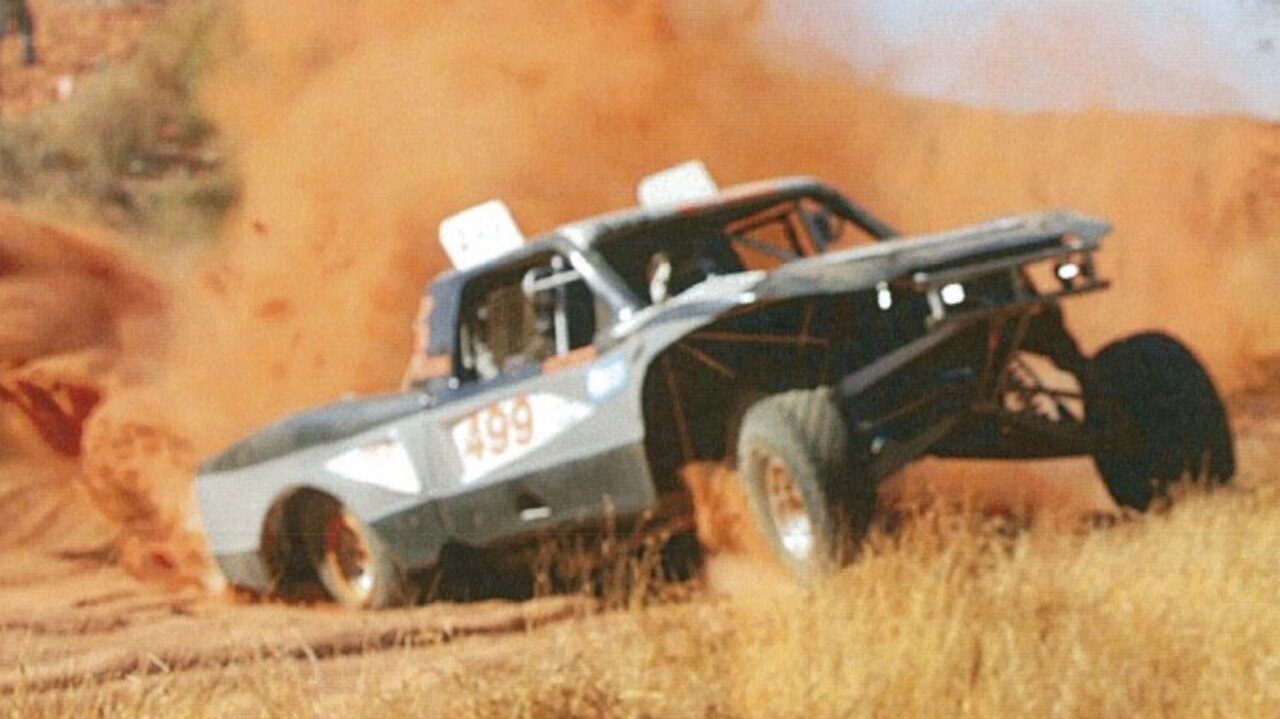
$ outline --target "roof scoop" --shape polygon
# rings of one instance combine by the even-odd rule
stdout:
[[[466,270],[492,260],[522,246],[525,238],[504,202],[495,199],[462,211],[443,220],[439,228],[439,239],[449,259],[458,270]]]
[[[705,166],[700,160],[692,160],[645,177],[638,183],[636,192],[639,205],[647,209],[687,203],[700,202],[716,197],[721,192]]]

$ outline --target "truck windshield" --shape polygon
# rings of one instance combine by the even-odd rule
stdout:
[[[658,303],[678,295],[713,276],[752,270],[770,270],[793,260],[872,240],[868,236],[818,203],[807,199],[784,202],[755,213],[726,221],[692,218],[654,227],[640,234],[602,243],[597,249],[642,304]]]

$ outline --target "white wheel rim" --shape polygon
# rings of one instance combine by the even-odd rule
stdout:
[[[770,520],[784,550],[795,559],[806,562],[811,556],[815,545],[814,529],[802,496],[792,477],[790,470],[776,458],[763,453],[757,457],[761,465]]]
[[[374,572],[370,565],[370,555],[358,521],[344,510],[333,515],[326,524],[324,543],[324,559],[333,577],[348,594],[359,603],[367,602],[371,594],[375,579]]]

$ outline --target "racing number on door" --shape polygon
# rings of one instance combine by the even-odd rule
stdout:
[[[477,460],[482,460],[488,457],[499,457],[515,447],[528,446],[534,436],[534,412],[528,397],[520,394],[509,403],[496,403],[467,416],[466,455]]]
[[[450,423],[448,431],[462,466],[460,481],[464,484],[476,481],[546,444],[586,419],[591,413],[591,407],[584,403],[544,392],[519,395],[490,404],[458,418]]]

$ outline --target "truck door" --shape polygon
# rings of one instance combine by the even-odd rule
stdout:
[[[623,516],[646,510],[655,500],[643,449],[642,418],[625,404],[626,364],[621,356],[598,357],[594,340],[598,328],[608,327],[611,312],[561,253],[546,253],[475,279],[462,290],[455,365],[456,378],[465,399],[450,404],[459,410],[443,413],[441,429],[450,444],[457,476],[456,491],[444,503],[454,537],[467,543],[484,544],[553,526],[598,522],[611,512]]]

